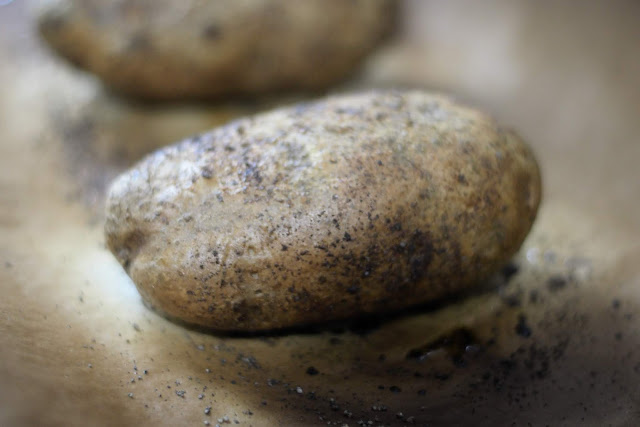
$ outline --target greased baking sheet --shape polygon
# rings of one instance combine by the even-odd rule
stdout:
[[[338,90],[392,85],[415,86],[454,93],[459,100],[491,112],[500,122],[513,127],[533,146],[542,167],[546,194],[535,227],[512,264],[475,292],[395,316],[278,335],[247,337],[217,336],[177,326],[144,308],[132,283],[103,245],[102,216],[103,193],[110,179],[148,151],[240,116],[298,99],[297,95],[285,98],[206,105],[144,105],[128,103],[102,91],[97,81],[57,60],[37,39],[23,1],[0,7],[0,425],[204,425],[356,425],[635,425],[640,419],[640,179],[640,120],[640,8],[634,2],[598,2],[470,1],[407,1],[398,38],[371,58],[358,78]]]

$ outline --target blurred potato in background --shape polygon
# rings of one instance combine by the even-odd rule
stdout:
[[[39,32],[54,50],[75,65],[96,74],[110,87],[124,94],[146,99],[166,100],[207,99],[238,95],[253,96],[259,93],[296,89],[321,90],[350,76],[361,61],[392,29],[396,21],[396,0],[310,0],[300,1],[278,0],[225,0],[213,1],[189,0],[176,2],[171,0],[57,0],[44,3],[39,16]]]

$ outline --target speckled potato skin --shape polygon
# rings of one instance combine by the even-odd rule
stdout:
[[[188,323],[220,330],[265,330],[398,309],[440,297],[477,283],[505,263],[517,250],[534,222],[541,192],[539,170],[531,151],[515,133],[502,129],[493,120],[478,111],[456,105],[448,98],[417,92],[374,92],[332,97],[243,119],[151,154],[113,183],[107,201],[106,242],[135,282],[144,300],[159,311]]]
[[[290,89],[316,90],[324,88],[348,76],[361,61],[393,27],[397,2],[393,0],[180,0],[57,0],[48,2],[39,11],[39,32],[53,49],[74,64],[95,74],[116,91],[136,97],[154,100],[198,99]]]

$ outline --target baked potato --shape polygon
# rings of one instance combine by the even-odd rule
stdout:
[[[445,296],[478,283],[503,265],[518,249],[534,222],[541,195],[540,173],[532,152],[514,132],[501,128],[484,113],[458,105],[448,98],[419,91],[378,91],[330,97],[244,118],[149,155],[113,183],[107,199],[106,242],[133,280],[147,304],[174,319],[218,330],[266,330],[399,309]]]

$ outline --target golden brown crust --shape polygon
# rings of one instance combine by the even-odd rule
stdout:
[[[146,301],[161,311],[186,322],[222,330],[262,330],[395,309],[433,299],[469,286],[497,269],[519,248],[534,220],[540,198],[541,185],[537,164],[528,147],[513,133],[499,128],[490,118],[474,110],[455,105],[448,98],[417,92],[376,92],[332,97],[243,119],[152,154],[113,184],[107,202],[106,243],[128,271]]]
[[[98,0],[59,0],[50,4],[40,15],[39,28],[42,36],[57,52],[73,63],[96,74],[109,86],[122,93],[149,99],[209,98],[233,94],[248,94],[285,89],[321,89],[346,77],[391,28],[394,22],[396,2],[392,0],[309,0],[301,1],[279,0],[230,0],[206,1],[132,0],[127,2]]]

